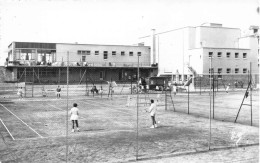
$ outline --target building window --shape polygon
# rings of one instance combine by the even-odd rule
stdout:
[[[112,55],[116,55],[116,51],[112,51]]]
[[[99,51],[95,51],[95,55],[99,55]]]
[[[20,50],[19,49],[15,49],[14,54],[15,52],[15,56],[18,58],[16,59],[20,59]]]
[[[139,55],[137,56],[141,56],[141,52],[136,53]]]
[[[184,75],[184,81],[187,81],[188,79],[187,75]]]
[[[239,58],[239,53],[235,53],[235,58]]]
[[[173,81],[176,81],[176,75],[172,75]]]
[[[20,59],[23,60],[31,60],[31,53],[21,53],[20,55]]]
[[[227,58],[230,58],[230,54],[231,56],[230,52],[227,52],[226,55]]]
[[[91,55],[89,54],[92,52],[83,50],[79,50],[78,49],[77,54],[87,55]]]
[[[179,75],[179,81],[182,81],[182,75]]]
[[[82,56],[82,62],[86,62],[86,56],[84,56],[86,55]]]
[[[244,74],[247,73],[247,68],[243,68],[243,72]]]
[[[222,79],[222,74],[221,76],[222,70],[222,68],[218,68],[218,76],[217,74],[218,78],[218,79]]]
[[[102,71],[101,70],[99,76],[100,74],[100,80],[103,80],[104,78],[104,72]]]
[[[227,74],[231,73],[231,69],[229,68],[227,68],[226,71]]]
[[[218,68],[218,72],[219,74],[222,73],[222,68]]]
[[[243,58],[247,58],[247,53],[243,53]]]
[[[41,62],[45,61],[44,60],[44,54],[40,53],[38,53],[38,60],[36,61]]]
[[[46,54],[46,61],[48,62],[52,62],[52,55],[50,54]]]
[[[239,68],[235,68],[235,73],[239,73]]]
[[[103,54],[103,59],[108,59],[108,51],[104,51]]]
[[[218,58],[221,58],[222,56],[222,52],[218,52],[217,55]]]
[[[129,53],[129,56],[133,56],[133,52],[131,50]]]
[[[209,52],[208,56],[210,57],[208,58],[213,57],[213,52]]]
[[[87,54],[86,51],[81,51],[81,52],[82,55],[86,55]]]
[[[121,51],[121,56],[125,56],[125,51]]]
[[[211,72],[212,69],[213,74],[214,72],[214,68],[212,68],[210,69],[209,70],[209,75]]]

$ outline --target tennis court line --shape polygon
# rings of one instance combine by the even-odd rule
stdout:
[[[123,111],[116,109],[110,108],[108,109],[114,110],[118,112],[121,112],[125,114],[133,116],[134,115],[126,112],[123,112]],[[89,105],[99,106],[104,107],[106,106],[104,106],[91,103],[86,103],[88,102],[80,101]],[[112,105],[108,105],[104,104],[104,105],[112,107],[110,106],[114,106]],[[98,102],[93,102],[96,103]],[[100,104],[102,103],[97,103]]]
[[[59,110],[63,110],[64,112],[64,110],[53,105],[49,104],[46,104],[54,108]]]
[[[62,111],[67,111],[60,108],[50,104],[46,104],[52,107]],[[81,116],[80,115],[79,120],[87,120],[87,118]],[[70,121],[69,119],[68,121]]]
[[[126,107],[124,106],[120,107],[114,106],[116,105],[105,104],[101,102],[97,102],[93,100],[87,100],[98,104],[107,105],[105,106],[110,106],[119,108]]]
[[[0,120],[1,122],[4,126],[9,134],[13,140],[15,140],[11,133],[6,126],[2,120],[1,118]]]
[[[113,105],[100,102],[98,102],[92,99],[88,99],[88,101],[89,101],[100,104],[104,105],[111,106],[115,107],[120,108],[124,107],[127,108],[126,106],[127,102],[127,97],[125,100],[125,104],[124,104],[120,106],[121,105],[117,106]]]
[[[31,127],[21,119],[8,109],[2,104],[0,103],[1,106],[3,107],[9,112],[13,115],[24,124],[28,127],[41,138],[43,138],[43,136],[42,136]]]
[[[78,136],[78,137],[86,135],[95,134],[104,134],[108,133],[121,132],[134,132],[137,130],[131,129],[127,130],[113,130],[97,131],[83,131],[70,134],[68,137]],[[61,135],[57,136],[52,136],[42,137],[42,139],[57,138],[63,138],[67,136],[65,135]],[[35,138],[35,137],[33,138],[17,139],[15,139],[19,141],[30,140],[36,140],[40,138]],[[80,134],[77,134],[78,133]]]

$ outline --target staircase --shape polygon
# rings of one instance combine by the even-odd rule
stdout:
[[[191,66],[188,66],[188,68],[192,73],[195,78],[197,75],[196,69],[195,71]]]

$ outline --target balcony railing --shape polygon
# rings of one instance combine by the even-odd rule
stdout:
[[[132,62],[69,62],[69,66],[72,67],[138,67],[138,63]],[[5,65],[8,67],[13,67],[11,66],[20,67],[26,67],[30,66],[35,67],[44,67],[42,66],[49,67],[67,67],[68,63],[66,62],[54,62],[50,63],[46,62],[40,62],[24,60],[19,60],[15,61],[9,61],[8,64]],[[152,64],[148,62],[140,62],[139,65],[139,67],[157,67],[157,64]]]

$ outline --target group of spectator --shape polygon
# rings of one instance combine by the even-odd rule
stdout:
[[[239,88],[240,85],[240,88],[243,88],[244,83],[241,81],[235,81],[234,86],[235,84],[235,88]]]

